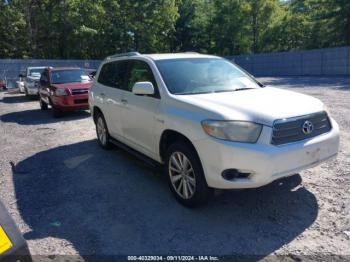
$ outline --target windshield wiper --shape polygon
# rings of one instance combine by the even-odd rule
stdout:
[[[176,95],[190,95],[201,94],[214,93],[211,91],[209,92],[207,91],[203,92],[191,92],[177,93],[173,93]]]
[[[217,93],[230,92],[239,91],[253,89],[257,89],[255,88],[236,88],[238,89],[233,89],[221,90],[213,91],[213,93]]]
[[[236,91],[236,89],[229,89],[225,90],[221,90],[213,91],[213,93],[217,93],[230,92]]]
[[[240,91],[245,90],[256,89],[258,88],[236,88],[238,89],[234,89],[234,91]]]
[[[177,95],[187,95],[204,94],[217,93],[230,92],[246,90],[253,89],[258,89],[256,88],[238,88],[236,89],[231,89],[221,90],[213,91],[197,92],[192,92],[176,93],[173,94]]]

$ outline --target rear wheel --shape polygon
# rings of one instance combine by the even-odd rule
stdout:
[[[41,110],[47,110],[48,108],[48,104],[41,99],[41,97],[39,97],[39,101]]]
[[[110,149],[112,145],[110,142],[110,137],[106,123],[106,122],[102,113],[98,112],[95,120],[96,126],[96,131],[99,144],[102,148],[106,149]]]
[[[170,188],[177,200],[182,204],[189,207],[195,207],[207,203],[213,194],[214,190],[207,185],[201,163],[194,149],[186,143],[175,143],[168,148],[166,155],[166,161],[165,170],[168,180]]]

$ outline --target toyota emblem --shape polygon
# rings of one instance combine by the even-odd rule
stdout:
[[[305,135],[308,135],[312,133],[314,129],[314,127],[313,123],[307,120],[308,121],[305,121],[302,127],[302,130]]]

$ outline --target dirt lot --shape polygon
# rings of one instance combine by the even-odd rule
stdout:
[[[165,178],[158,172],[121,150],[104,151],[97,145],[93,123],[87,112],[74,113],[59,119],[53,119],[49,112],[40,112],[38,101],[32,101],[19,94],[0,93],[0,196],[28,241],[32,254],[41,255],[59,254],[87,256],[97,254],[113,255],[117,254],[164,255],[168,254],[217,255],[244,254],[255,255],[260,258],[275,254],[288,255],[293,259],[300,254],[316,259],[325,259],[328,254],[346,255],[350,259],[350,78],[261,78],[264,83],[312,95],[324,101],[341,128],[341,148],[338,158],[297,175],[258,189],[218,192],[215,198],[207,206],[193,210],[184,208],[175,201],[168,189]]]

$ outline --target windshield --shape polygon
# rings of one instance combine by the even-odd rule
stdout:
[[[44,70],[44,68],[39,68],[41,69],[31,69],[29,70],[29,74],[33,76],[40,76]]]
[[[186,58],[182,59],[175,59],[159,60],[155,62],[170,93],[179,95],[222,92],[226,92],[256,88],[260,88],[262,85],[232,63],[227,60],[220,58]]]
[[[60,70],[58,71],[54,71],[51,73],[52,83],[55,84],[60,84],[78,82],[87,82],[91,80],[89,76],[82,70]]]

